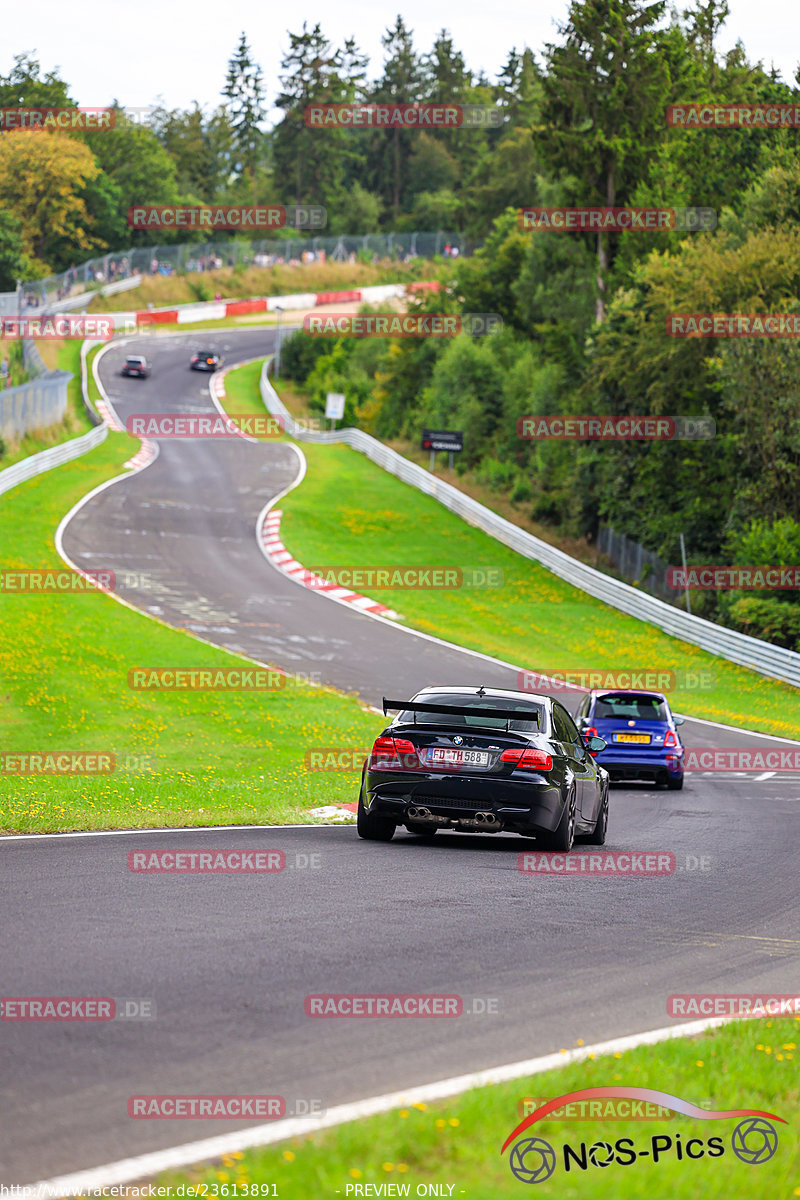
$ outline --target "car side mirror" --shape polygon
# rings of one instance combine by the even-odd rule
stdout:
[[[607,748],[608,743],[601,737],[593,735],[594,736],[589,737],[586,743],[587,748],[592,756],[594,756]]]
[[[685,723],[685,719],[681,716],[674,716],[673,719],[676,726],[681,725]]]

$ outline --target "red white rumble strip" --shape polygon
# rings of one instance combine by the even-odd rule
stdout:
[[[301,583],[310,590],[350,604],[364,613],[375,614],[392,619],[399,619],[399,614],[385,605],[324,579],[297,562],[283,544],[280,537],[280,524],[283,510],[271,510],[266,516],[260,532],[261,543],[265,553],[273,564],[285,574]]]

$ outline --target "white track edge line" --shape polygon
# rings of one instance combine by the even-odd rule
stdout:
[[[174,1170],[254,1147],[265,1146],[414,1104],[441,1100],[477,1087],[507,1082],[523,1076],[537,1074],[598,1055],[608,1055],[676,1038],[691,1037],[736,1019],[732,1017],[715,1017],[675,1026],[664,1027],[591,1045],[507,1064],[337,1106],[319,1117],[285,1119],[120,1160],[102,1166],[52,1178],[29,1186],[37,1189],[42,1199],[141,1180],[168,1170]],[[503,1134],[498,1131],[498,1145]]]

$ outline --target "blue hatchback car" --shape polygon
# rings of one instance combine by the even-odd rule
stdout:
[[[599,736],[607,742],[607,748],[596,755],[598,763],[606,769],[612,780],[648,780],[657,784],[665,783],[670,790],[682,790],[684,749],[676,728],[683,723],[683,718],[674,716],[664,695],[660,693],[630,690],[592,691],[583,698],[575,720],[584,737]]]

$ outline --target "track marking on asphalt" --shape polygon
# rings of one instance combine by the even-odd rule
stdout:
[[[174,1170],[255,1147],[269,1145],[389,1111],[395,1108],[433,1102],[455,1096],[473,1088],[511,1081],[520,1077],[537,1074],[599,1055],[608,1055],[672,1039],[695,1036],[738,1018],[732,1017],[713,1017],[676,1026],[665,1027],[570,1050],[565,1050],[474,1073],[448,1078],[431,1083],[334,1107],[322,1116],[281,1120],[125,1159],[29,1185],[28,1198],[39,1194],[43,1199],[127,1183],[148,1178],[167,1170]]]
[[[141,835],[157,833],[163,834],[208,832],[219,833],[229,830],[267,830],[324,829],[331,828],[330,824],[307,823],[275,825],[266,824],[262,825],[253,824],[171,827],[171,826],[105,830],[73,831],[26,834],[10,834],[0,836],[0,847],[5,842],[21,840],[32,840],[39,841],[49,838],[57,838],[62,839],[75,838],[126,836]]]

